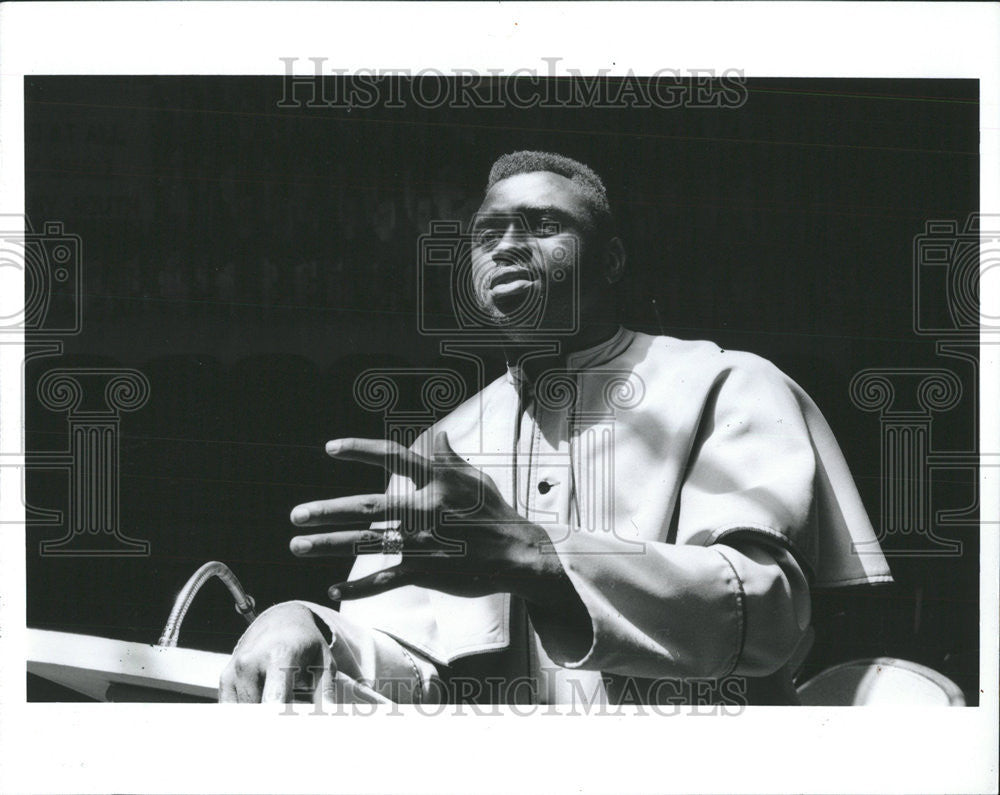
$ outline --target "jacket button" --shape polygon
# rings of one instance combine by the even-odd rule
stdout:
[[[542,481],[538,483],[538,491],[543,495],[548,493],[551,489],[553,485],[546,481]]]

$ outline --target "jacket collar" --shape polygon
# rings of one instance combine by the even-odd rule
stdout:
[[[627,350],[634,340],[636,333],[623,327],[619,326],[616,332],[609,338],[591,347],[570,353],[566,358],[565,369],[570,370],[582,370],[602,366],[619,356]],[[507,381],[519,389],[529,384],[530,380],[520,365],[513,365],[508,362],[507,367]]]

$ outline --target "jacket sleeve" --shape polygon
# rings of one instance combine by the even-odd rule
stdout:
[[[791,655],[810,621],[809,587],[800,568],[787,551],[744,542],[739,547],[720,544],[704,547],[649,543],[640,555],[609,535],[595,536],[574,533],[570,540],[562,539],[557,546],[562,564],[591,618],[590,650],[578,660],[565,651],[581,645],[558,618],[533,608],[531,619],[550,658],[561,666],[652,678],[721,677],[731,674],[765,676],[780,668]]]
[[[549,656],[561,666],[647,677],[719,677],[731,674],[763,676],[778,670],[791,655],[810,621],[809,551],[815,548],[816,519],[813,501],[815,450],[790,382],[774,367],[752,356],[745,367],[722,371],[706,395],[670,527],[639,547],[610,533],[590,533],[561,526],[545,526],[553,548],[592,621],[589,649],[583,657],[569,651],[588,647],[544,611],[532,609],[532,620]]]
[[[377,630],[357,624],[331,608],[310,602],[297,601],[312,612],[316,620],[322,623],[329,632],[328,638],[338,678],[347,686],[359,684],[374,691],[389,700],[401,703],[435,703],[441,698],[442,692],[436,666],[417,651],[407,648],[390,636]]]

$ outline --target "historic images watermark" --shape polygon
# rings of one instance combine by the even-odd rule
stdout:
[[[327,57],[282,57],[284,76],[282,97],[277,103],[280,108],[327,108],[356,109],[420,107],[425,108],[498,108],[515,109],[584,107],[593,108],[738,108],[747,102],[748,92],[742,69],[727,69],[662,67],[649,74],[637,75],[630,68],[625,75],[615,75],[612,68],[602,68],[594,74],[563,64],[563,57],[542,57],[542,65],[514,69],[467,69],[345,68],[332,65]]]
[[[18,477],[26,521],[36,527],[61,527],[65,533],[60,539],[41,541],[39,554],[94,556],[149,555],[150,542],[131,538],[122,531],[119,508],[119,457],[121,413],[138,410],[149,400],[150,384],[146,375],[132,368],[57,367],[47,370],[37,383],[37,399],[46,410],[67,413],[67,444],[63,450],[25,450],[20,413],[0,405],[0,472]],[[67,231],[62,223],[48,222],[36,229],[25,216],[3,216],[0,228],[0,276],[5,304],[0,312],[0,350],[5,378],[17,373],[21,394],[25,396],[25,365],[32,360],[62,356],[65,338],[81,333],[83,321],[83,247],[80,237]],[[52,470],[66,473],[66,510],[29,505],[25,494],[26,472]],[[20,517],[4,510],[0,523],[22,523]]]
[[[409,714],[400,705],[408,705],[415,714],[424,717],[473,715],[482,716],[628,716],[740,716],[749,704],[748,681],[745,677],[666,679],[643,679],[627,676],[610,676],[569,678],[566,703],[544,703],[539,697],[549,682],[565,676],[565,668],[541,667],[537,676],[491,677],[454,676],[422,682],[411,678],[383,677],[376,681],[356,681],[335,676],[324,666],[289,666],[280,669],[285,678],[286,690],[294,698],[282,705],[279,715],[338,717],[399,716]],[[613,687],[620,697],[613,704],[606,695]]]
[[[963,542],[941,536],[949,530],[1000,524],[993,519],[981,523],[978,475],[981,466],[1000,467],[1000,451],[979,450],[979,405],[975,389],[966,393],[956,372],[960,363],[971,372],[973,385],[979,383],[979,345],[1000,345],[1000,314],[982,304],[983,284],[1000,273],[1000,215],[972,214],[964,220],[930,220],[913,242],[913,331],[918,336],[934,339],[938,356],[955,361],[954,367],[924,368],[892,367],[868,368],[856,374],[850,385],[850,396],[857,409],[878,413],[880,428],[881,502],[877,537],[880,542],[892,535],[903,541],[884,547],[885,554],[899,557],[961,555]],[[964,402],[974,412],[973,432],[967,447],[942,451],[933,442],[935,415],[950,411]],[[967,505],[937,509],[932,500],[934,478],[961,473],[972,476],[973,498]]]

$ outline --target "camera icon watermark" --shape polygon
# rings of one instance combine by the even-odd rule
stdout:
[[[575,334],[581,326],[580,240],[553,224],[535,229],[522,214],[475,216],[467,232],[459,221],[432,221],[428,232],[418,238],[418,276],[417,285],[418,331],[426,336],[502,340],[514,333],[520,339],[547,340]]]
[[[990,294],[997,295],[1000,290],[982,289],[992,284],[1000,287],[1000,215],[975,213],[969,216],[961,226],[957,220],[931,220],[926,222],[924,231],[913,239],[913,329],[919,335],[946,338],[977,336],[982,333],[1000,333],[1000,307],[982,305],[983,297]]]
[[[67,233],[61,222],[46,222],[39,232],[33,229],[29,219],[22,215],[0,215],[0,333],[23,333],[65,336],[79,334],[82,323],[82,244],[79,235]]]

